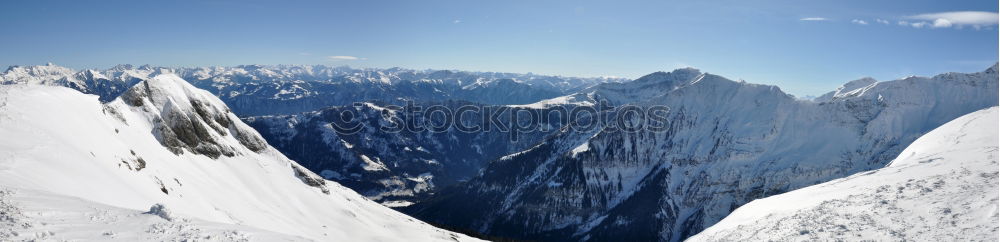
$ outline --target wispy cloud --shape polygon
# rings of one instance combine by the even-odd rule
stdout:
[[[361,58],[353,56],[328,56],[329,59],[335,61],[345,61],[362,60],[366,60],[366,58]]]
[[[966,26],[970,26],[976,29],[989,26],[997,25],[1000,20],[1000,15],[994,12],[976,11],[957,11],[953,12],[948,12],[930,13],[908,16],[907,19],[918,20],[917,23],[922,23],[918,26],[910,24],[914,27],[920,27],[929,26],[935,28],[942,28],[955,27],[960,28]]]
[[[451,22],[454,24],[458,24],[463,22],[462,20],[458,19],[454,20]]]
[[[829,19],[822,17],[808,17],[799,19],[801,21],[825,21],[829,20]]]
[[[954,12],[950,12],[928,13],[902,17],[894,20],[897,25],[902,26],[916,28],[959,28],[970,27],[977,30],[994,26],[1000,22],[1000,15],[994,12],[974,11],[958,11]],[[856,19],[850,20],[851,24],[866,25],[870,23],[875,23],[883,25],[892,25],[891,19],[876,18],[872,20]]]
[[[900,21],[900,25],[913,27],[916,28],[922,28],[927,26],[931,24],[930,23],[922,21],[918,22],[914,22]]]

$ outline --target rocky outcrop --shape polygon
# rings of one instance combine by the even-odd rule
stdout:
[[[141,110],[154,121],[153,133],[162,144],[178,155],[186,151],[215,158],[224,156],[233,157],[239,150],[220,140],[225,139],[234,139],[241,145],[252,151],[257,152],[264,150],[267,146],[265,141],[244,124],[233,121],[238,119],[218,98],[202,90],[195,88],[182,79],[172,74],[164,74],[139,83],[121,95],[122,101],[137,109]]]

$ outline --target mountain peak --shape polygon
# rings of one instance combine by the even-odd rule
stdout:
[[[142,109],[154,120],[156,137],[162,144],[173,152],[179,154],[186,150],[196,154],[201,154],[214,158],[224,155],[230,157],[240,153],[240,145],[255,153],[265,149],[267,145],[260,136],[243,123],[233,121],[238,119],[221,100],[206,91],[196,88],[175,74],[161,74],[137,84],[125,92],[120,99],[127,104]]]
[[[702,74],[700,70],[693,68],[688,67],[684,68],[676,69],[669,72],[663,72],[661,71],[648,74],[637,79],[634,81],[639,83],[648,82],[661,82],[666,81],[673,82],[676,84],[682,84],[676,82],[681,82],[690,81],[696,77]]]
[[[87,80],[87,79],[91,80],[102,79],[110,79],[97,71],[92,69],[88,69],[88,70],[83,71],[76,74],[77,79],[82,79]]]
[[[847,82],[837,89],[837,93],[840,94],[852,92],[859,89],[866,87],[878,82],[876,79],[869,77],[864,77],[859,79]]]
[[[869,77],[864,77],[859,79],[850,81],[844,84],[834,91],[829,92],[818,97],[813,100],[818,101],[827,101],[831,100],[836,97],[841,97],[848,94],[856,92],[856,91],[872,85],[878,82],[876,79]]]
[[[670,72],[670,73],[677,74],[685,73],[689,75],[696,75],[694,76],[701,74],[701,70],[693,67],[684,67],[682,68],[678,68]]]
[[[108,70],[121,71],[134,69],[134,66],[130,64],[118,64]]]

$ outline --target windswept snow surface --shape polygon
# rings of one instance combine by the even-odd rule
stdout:
[[[305,238],[271,232],[251,227],[231,224],[209,222],[199,219],[176,217],[169,220],[145,211],[120,208],[92,202],[73,197],[62,196],[38,191],[2,189],[0,193],[0,241],[31,241],[35,240],[50,241],[194,241],[202,240],[209,241],[310,241]]]
[[[960,117],[922,136],[909,146],[885,168],[862,173],[751,202],[739,208],[723,220],[693,237],[688,241],[771,241],[776,240],[799,241],[828,239],[835,240],[914,241],[998,241],[998,108],[994,107]]]
[[[165,240],[167,237],[145,237],[142,231],[125,231],[115,228],[121,223],[79,220],[80,212],[94,206],[135,225],[123,229],[144,227],[155,218],[133,217],[137,211],[148,211],[154,204],[163,204],[180,221],[191,221],[203,232],[234,230],[264,240],[274,237],[326,241],[437,241],[471,240],[465,236],[436,228],[371,201],[335,183],[326,181],[285,157],[262,141],[257,133],[244,124],[215,97],[169,73],[138,84],[116,100],[103,104],[94,96],[63,87],[28,85],[0,85],[0,188],[24,192],[29,196],[13,198],[29,221],[37,221],[67,230],[79,221],[81,232],[56,232],[57,239],[92,239],[101,234],[82,234],[107,230],[133,240]],[[40,231],[34,227],[12,226],[9,231],[31,233]],[[52,219],[50,211],[68,211],[65,219]],[[43,205],[34,203],[36,194],[46,200]],[[267,233],[241,231],[247,226]]]

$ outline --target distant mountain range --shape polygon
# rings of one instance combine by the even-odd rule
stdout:
[[[412,70],[399,68],[379,69],[357,69],[316,65],[249,65],[226,67],[171,68],[165,67],[120,65],[104,70],[75,70],[50,64],[39,66],[12,66],[0,74],[0,83],[29,83],[66,86],[91,94],[100,95],[102,101],[109,101],[137,82],[160,74],[174,73],[199,88],[210,91],[228,104],[238,116],[289,114],[312,111],[331,106],[349,105],[361,101],[377,101],[396,104],[437,101],[462,100],[485,104],[524,104],[559,96],[601,83],[627,81],[619,78],[583,78],[488,72],[471,72],[440,70]]]

